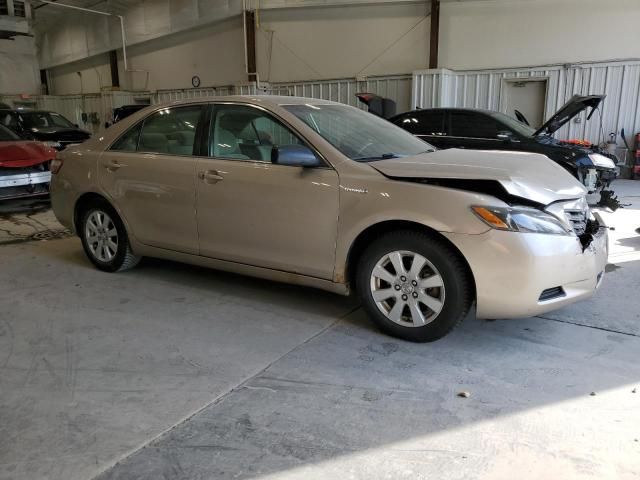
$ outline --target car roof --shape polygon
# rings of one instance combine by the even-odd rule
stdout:
[[[268,95],[235,95],[231,96],[218,96],[202,97],[186,100],[176,101],[152,106],[157,107],[168,107],[172,106],[216,102],[236,102],[247,103],[257,105],[264,105],[272,107],[290,105],[333,105],[348,106],[344,104],[327,100],[303,97]]]
[[[472,112],[488,114],[494,114],[499,112],[491,110],[486,109],[472,108],[446,107],[436,107],[434,108],[427,108],[417,109],[406,112],[399,114],[402,115],[408,113],[412,113],[434,111],[453,111],[468,112]]]

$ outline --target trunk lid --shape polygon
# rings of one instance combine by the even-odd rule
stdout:
[[[9,168],[22,168],[40,164],[54,159],[56,155],[56,151],[39,142],[27,141],[4,141],[0,143],[0,167]]]
[[[564,169],[543,155],[534,153],[518,152],[464,150],[458,149],[448,149],[416,156],[375,161],[369,162],[369,165],[384,175],[394,179],[420,178],[429,179],[492,180],[499,182],[509,194],[545,205],[556,201],[580,198],[586,195],[586,188]]]

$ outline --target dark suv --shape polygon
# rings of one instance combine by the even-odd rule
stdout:
[[[440,149],[455,148],[462,148],[484,150],[504,150],[542,153],[565,168],[587,187],[590,193],[601,192],[601,200],[606,205],[613,195],[607,189],[616,177],[618,170],[614,161],[603,153],[597,146],[585,147],[560,141],[552,137],[553,133],[575,116],[587,108],[591,108],[588,119],[605,96],[593,95],[591,96],[575,96],[551,117],[541,128],[537,130],[518,120],[503,113],[493,111],[472,109],[444,108],[417,110],[408,112],[391,117],[390,121]]]
[[[49,111],[14,109],[0,109],[0,124],[12,130],[21,138],[41,141],[57,150],[62,150],[72,144],[76,144],[81,143],[90,138],[90,132],[83,130],[58,113]]]

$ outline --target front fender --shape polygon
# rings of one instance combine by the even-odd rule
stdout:
[[[359,237],[371,227],[388,222],[402,222],[406,225],[412,224],[440,232],[472,234],[481,234],[488,231],[489,227],[477,218],[470,207],[474,205],[482,205],[500,207],[507,206],[504,202],[488,195],[431,185],[408,182],[387,180],[378,184],[369,185],[367,192],[355,192],[342,188],[340,192],[340,209],[336,247],[336,263],[334,271],[334,281],[342,283],[346,281],[345,277],[350,250]]]

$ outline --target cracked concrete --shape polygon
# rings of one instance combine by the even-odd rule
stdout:
[[[634,479],[640,477],[640,392],[640,321],[636,290],[640,276],[640,182],[617,182],[616,188],[631,207],[606,217],[612,225],[610,266],[602,288],[594,298],[540,318],[486,322],[470,318],[446,339],[427,345],[410,344],[377,333],[352,300],[308,289],[281,285],[152,259],[130,272],[117,275],[98,273],[85,259],[77,238],[0,246],[0,479],[167,479],[255,478],[260,479],[392,478],[485,479],[593,478]],[[470,391],[469,399],[457,397],[459,391]]]
[[[0,245],[32,240],[46,240],[67,237],[69,233],[57,220],[49,206],[49,202],[40,200],[23,200],[0,203]]]

